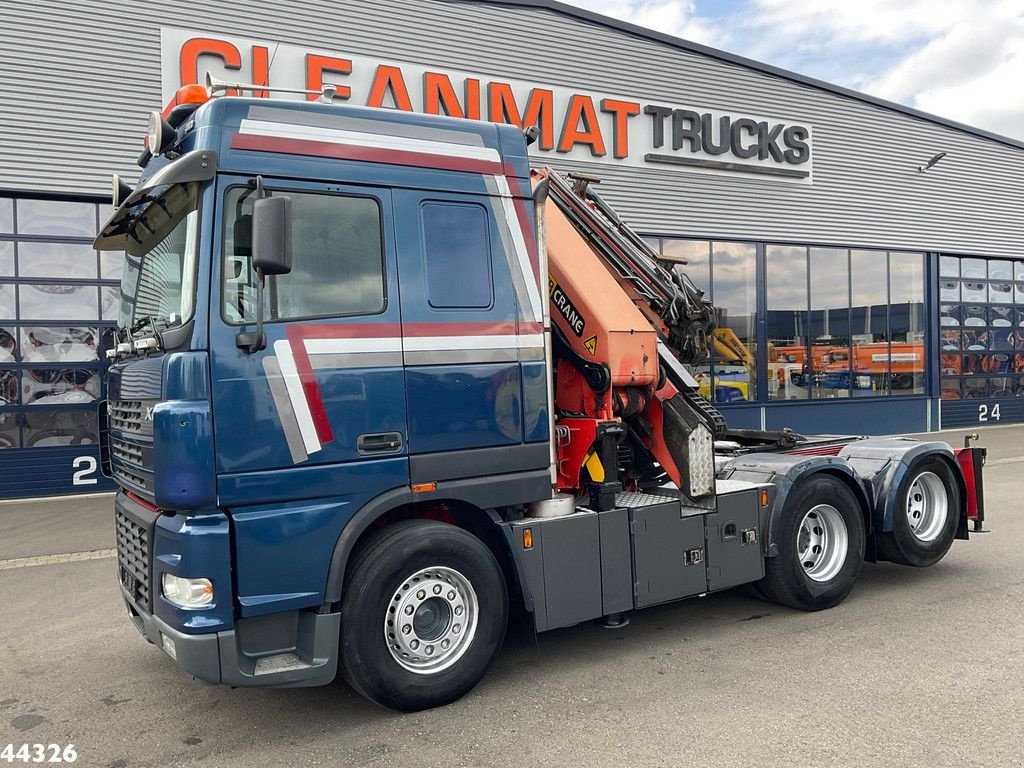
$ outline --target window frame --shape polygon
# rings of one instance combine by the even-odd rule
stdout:
[[[284,319],[264,316],[264,326],[304,321],[361,317],[373,317],[385,314],[389,305],[387,258],[387,242],[384,222],[386,205],[383,197],[369,193],[360,193],[341,192],[320,188],[282,187],[264,185],[264,191],[271,197],[274,193],[287,194],[311,194],[350,199],[364,199],[371,200],[376,204],[378,211],[378,228],[381,246],[380,253],[382,300],[380,310],[372,312],[357,312],[294,316]],[[255,325],[255,320],[233,320],[228,318],[225,311],[227,304],[227,272],[226,268],[227,250],[228,207],[227,198],[233,189],[252,189],[248,183],[231,183],[225,187],[217,202],[223,211],[220,216],[219,269],[220,273],[219,314],[221,319],[227,326],[236,328]]]
[[[937,252],[928,249],[896,248],[830,243],[736,238],[644,232],[640,236],[657,252],[663,252],[667,241],[678,240],[708,243],[709,256],[708,271],[709,286],[704,295],[714,303],[714,272],[713,243],[718,242],[742,242],[755,244],[757,248],[756,272],[758,337],[757,373],[758,379],[756,398],[741,402],[714,402],[715,406],[723,409],[757,406],[800,406],[812,403],[836,403],[884,401],[900,402],[938,397],[942,377],[937,374],[941,353],[938,332],[933,327],[932,319],[938,317],[938,295],[932,296],[932,288],[939,278]],[[922,260],[925,349],[926,357],[922,381],[922,393],[894,394],[890,386],[883,392],[834,399],[809,397],[793,400],[768,398],[767,327],[767,250],[773,246],[805,248],[805,254],[814,248],[846,250],[848,269],[848,293],[852,294],[853,282],[850,252],[855,250],[874,251],[884,254],[886,279],[886,297],[891,296],[891,254],[918,254]],[[810,293],[810,272],[809,255],[804,256],[807,260],[808,308],[804,313],[809,321],[813,299]],[[887,297],[886,314],[886,344],[891,351],[890,304]],[[851,294],[848,311],[852,317],[853,305]],[[852,379],[848,384],[848,392],[852,387]],[[853,331],[851,318],[851,348]],[[987,277],[978,280],[991,282]],[[943,253],[950,256],[959,254]],[[1017,306],[1013,304],[999,306]]]
[[[491,215],[486,206],[478,202],[437,198],[424,198],[418,206],[419,216],[420,251],[423,274],[424,296],[427,305],[431,311],[442,312],[486,312],[492,310],[496,304],[493,256],[493,249],[490,244],[492,234],[490,220]],[[436,305],[431,301],[430,274],[430,260],[427,248],[426,225],[424,210],[431,205],[438,205],[457,208],[475,208],[480,212],[485,230],[487,276],[489,288],[489,300],[487,304],[468,306]]]
[[[91,197],[57,196],[11,193],[0,193],[0,203],[7,202],[13,215],[11,231],[0,231],[0,243],[10,243],[15,262],[12,274],[0,277],[0,283],[11,286],[14,300],[13,316],[0,321],[0,325],[12,332],[17,337],[18,355],[0,364],[0,371],[14,374],[19,390],[16,404],[0,404],[0,420],[3,424],[3,434],[13,440],[13,445],[0,448],[0,458],[9,450],[20,453],[31,450],[41,455],[66,450],[74,445],[28,446],[28,436],[32,430],[27,419],[54,412],[90,413],[93,422],[98,402],[106,398],[105,372],[110,365],[104,354],[111,346],[112,333],[117,321],[103,319],[103,291],[110,288],[117,289],[120,279],[103,277],[100,267],[101,253],[92,249],[96,264],[95,277],[28,277],[21,268],[22,243],[40,243],[55,246],[69,245],[90,247],[110,201]],[[20,340],[22,330],[27,327],[67,328],[72,326],[87,327],[96,330],[97,359],[88,361],[26,362]],[[19,224],[19,203],[25,200],[41,200],[82,203],[92,206],[95,221],[93,233],[89,235],[45,234],[27,234]],[[34,404],[24,401],[23,375],[29,369],[86,371],[89,376],[99,375],[99,395],[92,401],[81,403]],[[21,311],[21,292],[24,285],[65,285],[90,287],[97,290],[96,310],[87,318],[56,319],[51,315],[35,319],[23,318]],[[94,440],[80,447],[84,450],[97,445]]]

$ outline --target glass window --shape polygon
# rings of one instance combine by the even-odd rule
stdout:
[[[376,200],[369,198],[287,191],[292,203],[292,272],[268,278],[265,294],[267,319],[271,320],[378,313],[384,309],[383,249],[381,235],[381,210]],[[252,322],[255,318],[254,307],[256,279],[251,266],[251,249],[235,245],[234,229],[241,216],[251,213],[251,188],[233,188],[227,195],[224,314],[230,322]]]
[[[851,371],[848,250],[842,249],[811,247],[809,251],[810,291],[810,320],[809,327],[811,362],[809,368],[811,396],[815,398],[828,398],[845,397],[849,395]]]
[[[1013,283],[1009,282],[991,282],[988,287],[989,289],[989,302],[996,304],[1013,304]]]
[[[116,286],[101,286],[101,299],[102,303],[101,314],[101,319],[105,321],[118,321],[122,314],[121,297],[120,287]]]
[[[23,403],[27,405],[57,405],[88,404],[98,399],[100,395],[100,375],[98,371],[85,368],[25,368],[22,373],[22,393]]]
[[[21,448],[20,428],[19,426],[20,418],[20,413],[5,412],[7,413],[0,413],[0,449],[9,448]]]
[[[1024,260],[1017,260],[1013,262],[1014,266],[1014,279],[1024,281]]]
[[[96,320],[99,308],[98,299],[98,287],[94,285],[50,284],[21,284],[19,288],[19,299],[20,317],[24,320]]]
[[[850,250],[851,295],[852,393],[854,397],[878,394],[887,394],[889,390],[889,353],[887,315],[889,301],[887,255],[885,251]]]
[[[25,416],[24,447],[40,447],[95,444],[98,440],[95,413],[90,409],[66,411],[41,411],[27,412]]]
[[[118,327],[125,328],[131,325],[135,290],[138,282],[139,268],[142,260],[138,257],[126,254],[125,265],[119,290]]]
[[[1000,306],[993,306],[988,309],[989,321],[989,325],[993,327],[1006,328],[1013,326],[1012,308]]]
[[[490,306],[493,300],[489,239],[486,210],[481,206],[455,203],[431,202],[421,206],[421,220],[429,305],[436,308],[485,308]]]
[[[18,248],[19,276],[24,277],[75,279],[97,279],[97,263],[96,252],[87,244],[28,242],[22,241]]]
[[[768,361],[768,399],[803,399],[808,397],[807,341],[808,327],[807,247],[801,246],[781,246],[771,245],[766,248],[766,271],[767,332],[769,348]]]
[[[93,328],[67,327],[41,327],[23,326],[21,332],[22,362],[34,363],[90,362],[98,359],[97,342],[97,330]]]
[[[962,385],[962,397],[965,399],[984,399],[989,396],[988,381],[983,378],[965,378]]]
[[[8,406],[17,404],[19,390],[17,372],[13,370],[0,370],[0,406]]]
[[[124,261],[124,253],[116,251],[102,251],[100,254],[100,278],[106,280],[120,280],[122,276]]]
[[[942,256],[940,259],[940,276],[945,277],[960,277],[960,261],[958,257],[952,256]]]
[[[152,233],[140,241],[129,241],[129,251],[138,264],[137,279],[134,284],[126,285],[122,281],[122,289],[134,299],[133,318],[136,322],[149,317],[157,329],[163,329],[179,325],[192,316],[195,300],[196,251],[198,242],[198,185],[171,186],[133,222],[133,233]]]
[[[940,304],[939,321],[940,327],[958,327],[962,325],[963,317],[962,307],[957,304]]]
[[[757,399],[757,345],[756,246],[752,243],[728,242],[713,242],[712,247],[713,297],[717,319],[712,358],[713,364],[714,400],[718,402],[733,402]]]
[[[924,254],[894,252],[889,255],[890,267],[890,333],[891,347],[890,354],[892,394],[923,394],[926,359],[924,297]]]
[[[11,327],[0,327],[0,363],[12,363],[16,361],[18,352],[16,330]]]
[[[15,286],[12,284],[6,284],[0,283],[0,319],[13,319],[16,317],[15,304]]]
[[[961,399],[961,384],[959,378],[943,378],[941,385],[941,399],[946,400],[957,400]]]
[[[0,276],[14,276],[15,269],[14,243],[9,241],[0,241]]]
[[[985,259],[975,258],[963,258],[961,261],[961,275],[963,278],[984,279],[988,277],[988,269]]]
[[[988,276],[990,280],[1003,280],[1008,281],[1013,279],[1013,262],[1008,260],[992,259],[988,263]]]
[[[14,204],[12,198],[0,197],[0,233],[11,234],[14,232]]]
[[[96,204],[47,200],[19,199],[17,203],[18,225],[18,234],[23,235],[78,237],[93,238],[97,233]]]
[[[705,240],[688,240],[664,238],[660,241],[662,249],[660,255],[667,260],[679,263],[676,269],[687,275],[695,285],[706,293],[710,293],[710,262],[709,258],[711,243]]]
[[[958,279],[953,279],[942,277],[939,282],[939,297],[942,302],[956,302],[960,301],[961,295],[961,281]]]

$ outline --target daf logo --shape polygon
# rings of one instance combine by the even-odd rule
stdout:
[[[154,407],[150,406],[144,408],[143,420],[148,421],[153,421],[153,415]]]

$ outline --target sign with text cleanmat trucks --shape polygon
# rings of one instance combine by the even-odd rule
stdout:
[[[564,157],[579,162],[647,167],[811,183],[813,166],[811,126],[800,121],[714,109],[708,105],[670,103],[640,96],[592,92],[560,85],[532,83],[484,74],[351,54],[345,51],[322,51],[274,42],[166,27],[161,28],[163,98],[170,100],[180,86],[203,81],[207,73],[223,81],[257,83],[274,87],[318,91],[325,83],[335,86],[334,100],[355,105],[466,118],[540,128],[537,141],[530,149],[539,163],[546,156]],[[251,93],[264,98],[271,92],[259,88]]]

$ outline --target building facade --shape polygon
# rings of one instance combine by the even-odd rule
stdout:
[[[64,0],[46,7],[24,0],[7,0],[0,9],[0,489],[0,498],[109,488],[99,473],[95,405],[103,396],[102,359],[118,320],[121,258],[89,247],[98,223],[109,214],[110,174],[134,180],[148,112],[163,107],[179,86],[205,78],[300,89],[336,84],[336,97],[355,104],[537,125],[541,132],[531,151],[537,164],[599,176],[601,194],[661,253],[709,294],[720,319],[711,364],[694,372],[734,426],[815,432],[894,433],[1024,420],[1024,149],[1024,144],[771,67],[545,0],[400,0],[334,3],[178,2],[159,19],[150,7],[118,0]]]

